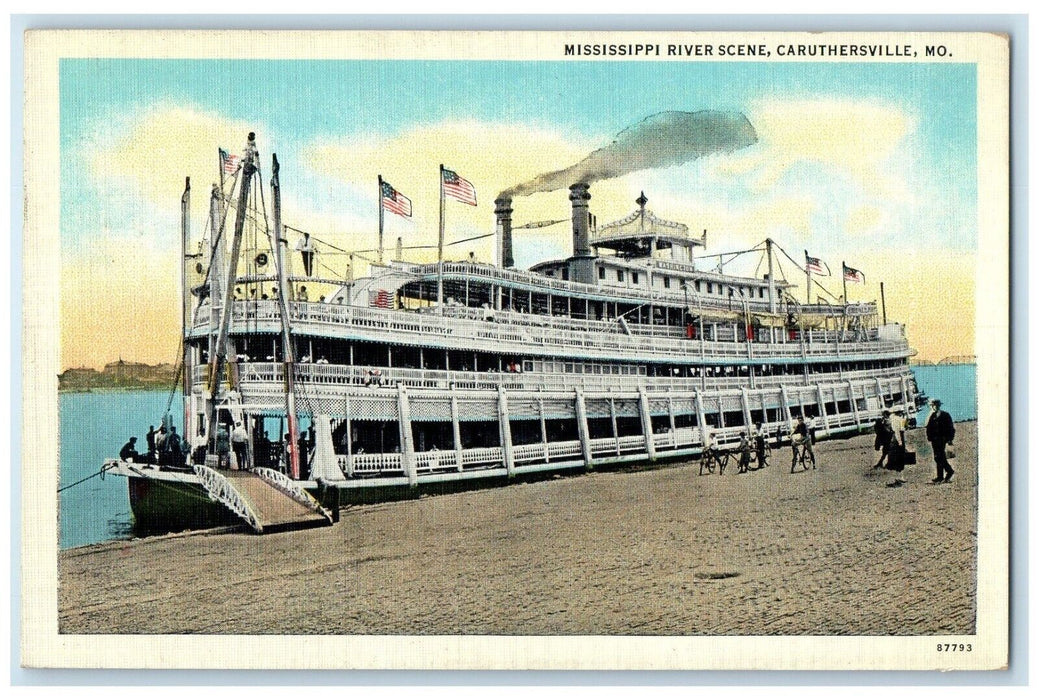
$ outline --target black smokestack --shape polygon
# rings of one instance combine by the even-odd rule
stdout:
[[[733,152],[757,143],[756,132],[745,115],[739,112],[709,111],[688,112],[666,111],[651,116],[619,133],[612,143],[593,152],[580,162],[562,170],[544,174],[502,192],[501,197],[525,196],[536,193],[558,190],[577,182],[590,184],[600,180],[614,178],[639,170],[677,165],[711,154]]]
[[[573,256],[578,257],[586,257],[591,255],[589,231],[589,216],[588,201],[590,200],[589,187],[587,183],[577,183],[569,186],[570,192],[569,198],[572,204],[573,246]]]
[[[495,200],[495,213],[501,233],[501,266],[504,268],[512,267],[514,264],[512,240],[512,226],[511,217],[513,210],[511,207],[512,199],[507,197],[501,197]]]

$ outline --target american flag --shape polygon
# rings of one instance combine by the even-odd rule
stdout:
[[[411,200],[395,189],[388,183],[384,181],[381,186],[381,202],[382,206],[385,210],[403,217],[412,217],[412,205]]]
[[[815,272],[821,274],[825,273],[825,274],[829,275],[828,265],[824,271],[824,265],[826,265],[821,259],[809,256],[806,250],[805,252],[806,266],[806,270],[810,272]]]
[[[442,189],[444,194],[463,203],[473,206],[477,206],[476,194],[475,189],[471,183],[463,178],[453,171],[445,169],[442,172]]]
[[[223,171],[226,174],[232,174],[237,171],[239,164],[239,156],[231,154],[222,148],[218,149]]]
[[[387,290],[373,290],[369,292],[369,306],[379,308],[391,308],[392,304],[392,294]]]
[[[844,265],[844,280],[850,282],[865,283],[865,275],[859,270]]]

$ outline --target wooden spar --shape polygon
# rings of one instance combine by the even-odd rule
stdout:
[[[770,313],[776,313],[775,285],[774,278],[772,239],[766,238],[766,246],[768,261],[768,275],[769,283],[768,287],[769,307]]]
[[[288,425],[290,469],[290,477],[297,481],[300,477],[294,380],[294,353],[291,335],[290,320],[285,291],[288,286],[288,277],[283,261],[286,254],[282,247],[286,242],[283,238],[280,197],[279,163],[274,153],[272,169],[273,173],[271,182],[275,239],[272,243],[279,280],[279,292],[277,296],[282,324],[283,355],[286,401],[286,414]],[[381,194],[380,196],[380,220],[381,218]]]
[[[216,354],[216,339],[219,327],[219,315],[222,310],[222,301],[224,294],[224,289],[222,281],[224,272],[224,248],[222,236],[222,194],[215,183],[211,190],[210,211],[210,230],[212,238],[211,242],[209,274],[210,324],[208,335],[208,351],[210,360]]]
[[[181,201],[181,291],[182,329],[182,398],[184,414],[183,433],[185,439],[191,440],[193,433],[189,424],[190,414],[188,406],[188,400],[191,395],[191,369],[189,359],[190,348],[184,340],[188,331],[188,312],[190,292],[187,287],[187,276],[186,271],[188,244],[190,233],[190,177],[185,177],[185,188]]]
[[[880,286],[881,300],[883,325],[887,325],[885,294],[884,287],[884,282],[880,282]]]
[[[236,217],[229,269],[225,287],[219,334],[217,340],[215,353],[211,353],[210,362],[210,405],[208,406],[209,448],[211,454],[216,452],[217,405],[224,372],[227,362],[227,349],[231,318],[233,314],[233,292],[237,274],[238,261],[240,254],[252,175],[255,173],[256,167],[253,161],[256,153],[253,134],[251,134],[246,154],[243,158],[242,179]]]

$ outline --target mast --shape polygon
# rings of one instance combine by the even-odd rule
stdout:
[[[257,171],[254,161],[256,156],[255,135],[251,132],[242,166],[242,179],[236,215],[235,229],[231,253],[230,265],[224,295],[220,326],[215,353],[211,353],[210,362],[210,404],[208,408],[209,441],[210,453],[215,453],[216,445],[217,405],[227,362],[227,352],[230,323],[233,312],[233,290],[237,274],[238,261],[240,254],[252,175]]]
[[[190,292],[187,286],[187,276],[186,269],[190,230],[190,177],[185,177],[185,188],[181,201],[181,276],[182,346],[182,399],[184,415],[183,431],[185,438],[190,440],[192,433],[189,426],[189,413],[188,402],[191,395],[191,371],[189,359],[190,350],[185,340],[188,330],[188,313]]]
[[[438,277],[437,292],[438,314],[443,315],[443,252],[445,232],[445,214],[444,175],[444,166],[440,163],[439,188],[440,195],[439,200],[439,224],[438,247]]]
[[[843,301],[846,309],[848,303],[847,288],[847,276],[846,272],[847,268],[845,263],[842,259],[842,273],[843,295]]]
[[[378,196],[378,262],[381,266],[384,262],[384,220],[383,197],[383,180],[380,173],[378,176],[378,187],[379,191]]]
[[[297,419],[295,407],[294,368],[294,353],[291,337],[290,320],[285,293],[287,286],[287,274],[283,261],[286,254],[281,247],[287,243],[282,236],[279,166],[276,154],[273,154],[273,173],[271,181],[275,240],[273,244],[275,261],[279,278],[279,291],[277,297],[282,321],[283,361],[283,371],[285,379],[286,415],[288,424],[290,467],[290,475],[292,479],[299,479],[300,474],[297,435]],[[380,263],[382,250],[381,229],[381,193],[380,196]]]
[[[771,238],[766,238],[766,246],[768,262],[768,287],[769,309],[770,313],[776,313],[775,284],[774,279],[773,256],[773,252],[772,248],[773,242]]]
[[[883,325],[887,325],[886,308],[885,296],[884,287],[884,282],[881,282],[880,285],[881,301],[882,309],[882,315]]]
[[[217,184],[213,184],[211,192],[210,211],[210,228],[212,239],[211,244],[209,274],[210,326],[208,336],[208,357],[210,361],[216,355],[216,339],[218,334],[220,313],[222,312],[224,289],[223,285],[224,249],[222,222],[222,193]]]

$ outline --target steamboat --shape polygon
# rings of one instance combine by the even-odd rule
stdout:
[[[776,445],[799,416],[808,420],[818,439],[867,431],[885,408],[904,408],[911,416],[920,396],[908,363],[913,354],[901,325],[889,322],[875,303],[809,302],[779,273],[779,244],[769,239],[758,246],[760,275],[724,274],[721,257],[705,256],[706,234],[692,235],[686,225],[656,217],[643,194],[629,216],[601,226],[591,211],[591,186],[581,181],[568,186],[573,255],[515,270],[513,255],[513,199],[504,195],[495,200],[495,262],[444,259],[442,168],[440,253],[435,263],[407,262],[401,250],[384,262],[380,203],[380,246],[363,276],[315,271],[309,235],[292,247],[287,239],[299,231],[282,223],[278,157],[272,160],[269,221],[253,137],[232,171],[223,152],[221,184],[213,186],[205,234],[193,249],[189,221],[190,181],[183,194],[183,431],[186,456],[158,465],[152,455],[108,460],[105,470],[127,477],[135,520],[173,528],[240,520],[263,532],[288,524],[331,522],[340,499],[445,488],[480,479],[489,484],[537,473],[694,458],[710,443],[725,448],[761,431]],[[811,287],[811,265],[797,268]],[[398,194],[380,180],[380,197]]]

